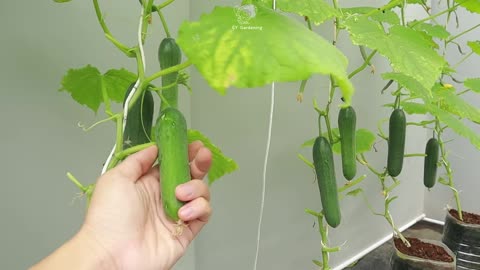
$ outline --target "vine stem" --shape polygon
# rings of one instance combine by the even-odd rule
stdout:
[[[168,0],[164,2],[157,6],[157,10],[163,9],[164,8],[174,2],[176,0]]]
[[[370,62],[373,57],[374,57],[377,52],[377,50],[375,50],[370,53],[370,54],[365,60],[364,58],[364,63],[358,68],[349,74],[348,77],[350,79],[362,71],[368,66],[370,65]]]
[[[437,134],[437,139],[439,143],[441,155],[442,162],[443,166],[446,171],[448,179],[446,185],[452,190],[456,204],[459,217],[460,220],[463,221],[463,215],[461,203],[458,190],[455,188],[453,178],[453,174],[450,163],[448,160],[447,153],[445,149],[445,144],[442,138],[443,129],[441,127],[438,119],[436,119],[436,123],[435,130]],[[438,182],[443,183],[443,180]]]
[[[465,61],[472,55],[473,55],[474,52],[472,50],[471,52],[462,58],[459,62],[455,64],[453,68],[455,69],[456,68]]]
[[[478,24],[474,26],[454,36],[446,40],[446,43],[449,43],[454,40],[463,35],[468,33],[473,30],[479,27],[480,27],[480,24]]]
[[[161,9],[157,9],[157,12],[161,21],[162,24],[167,37],[170,38],[171,36],[167,23],[162,12],[161,13]]]
[[[460,4],[458,3],[448,8],[447,9],[435,14],[420,20],[416,21],[413,23],[412,23],[410,27],[413,28],[417,25],[424,22],[435,19],[436,18],[446,13],[452,12],[451,11],[456,9]]]

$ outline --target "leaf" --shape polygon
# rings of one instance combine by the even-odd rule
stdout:
[[[305,142],[300,146],[302,147],[313,147],[314,143],[316,139],[317,138],[312,138],[314,139],[311,139]]]
[[[346,72],[348,61],[342,52],[336,48],[332,44],[297,21],[259,5],[250,4],[242,7],[242,9],[230,7],[216,7],[212,13],[201,16],[199,21],[183,23],[180,28],[178,38],[178,43],[189,59],[207,81],[211,87],[221,94],[225,94],[227,87],[249,88],[260,87],[273,82],[287,82],[300,81],[308,78],[315,74],[332,75],[342,90],[346,106],[350,104],[354,89]]]
[[[64,77],[61,83],[62,87],[59,91],[66,91],[70,93],[73,99],[79,103],[79,104],[87,106],[95,112],[97,112],[99,107],[103,100],[101,89],[102,76],[97,68],[87,65],[88,66],[78,69],[70,69]]]
[[[404,111],[408,114],[426,114],[429,112],[427,108],[424,104],[413,102],[402,102],[401,105]]]
[[[199,131],[192,129],[188,129],[188,139],[189,143],[198,140],[202,141],[205,147],[207,147],[212,153],[212,164],[208,176],[209,184],[211,184],[226,174],[231,173],[238,169],[238,166],[234,160],[230,158],[225,156],[219,148],[213,144],[211,142],[208,138]]]
[[[442,40],[443,40],[447,39],[450,35],[450,34],[446,29],[444,26],[438,25],[434,25],[427,23],[422,22],[414,26],[413,29],[424,32],[425,33],[434,38],[438,38]],[[416,23],[416,20],[411,22],[410,21],[409,25]]]
[[[373,16],[372,14],[371,19],[378,22],[382,22],[387,23],[391,25],[398,25],[400,24],[400,20],[397,14],[394,12],[390,10],[385,10],[385,12],[376,12]],[[352,8],[343,8],[342,11],[344,14],[344,16],[347,16],[355,14],[366,14],[377,8],[371,7],[354,7]]]
[[[111,100],[119,103],[123,102],[126,92],[131,83],[135,82],[137,78],[135,74],[125,69],[112,69],[107,71],[104,75],[104,80],[105,86],[107,90],[108,95]]]
[[[373,133],[366,129],[360,129],[356,130],[356,154],[360,154],[362,153],[369,152],[372,148],[374,144],[375,140],[375,136]],[[333,144],[332,149],[335,153],[340,154],[341,152],[341,142],[340,142]]]
[[[480,93],[480,78],[469,78],[464,81],[464,86],[473,91],[477,93]]]
[[[480,55],[480,41],[468,41],[467,44],[472,50],[472,51],[478,55]]]
[[[301,16],[307,16],[314,24],[318,25],[333,17],[338,17],[342,15],[338,10],[331,6],[324,0],[304,0],[300,1],[282,0],[277,0],[277,8],[283,11],[297,14]]]
[[[455,92],[455,88],[445,88],[437,83],[432,92],[435,98],[435,103],[439,105],[441,109],[458,116],[466,118],[474,122],[480,123],[480,110],[475,107],[464,100],[459,96]]]
[[[410,91],[410,95],[414,97],[418,97],[422,98],[426,100],[430,100],[432,96],[431,92],[422,85],[416,80],[411,77],[406,75],[402,73],[383,73],[382,78],[386,80],[393,80],[395,81],[403,87]]]
[[[469,11],[473,13],[480,13],[480,0],[456,0],[454,1],[460,4],[460,6],[461,6],[465,8]]]
[[[381,54],[388,58],[394,71],[398,73],[402,73],[417,80],[425,88],[430,89],[441,74],[441,72],[446,63],[445,59],[440,56],[431,46],[429,42],[418,32],[410,28],[399,25],[392,26],[387,35],[379,23],[372,21],[367,18],[357,16],[353,16],[346,20],[345,24],[355,45],[363,45],[376,50]]]

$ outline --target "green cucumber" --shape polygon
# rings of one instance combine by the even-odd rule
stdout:
[[[406,127],[406,119],[404,111],[401,109],[395,109],[390,116],[389,127],[388,154],[387,165],[387,169],[390,176],[396,177],[401,173],[403,165],[404,155],[405,149]]]
[[[156,143],[158,147],[158,160],[160,164],[160,173],[161,195],[164,210],[167,216],[175,222],[179,222],[178,211],[184,204],[176,198],[175,191],[176,187],[181,184],[187,182],[191,179],[189,166],[188,151],[187,124],[183,115],[177,108],[169,107],[162,111],[157,120],[155,128],[156,138]]]
[[[340,109],[338,120],[338,124],[340,136],[341,148],[342,168],[344,177],[348,180],[352,180],[356,174],[356,113],[354,109],[351,106]]]
[[[176,43],[175,39],[168,37],[164,38],[160,44],[158,51],[158,57],[160,64],[162,70],[175,66],[181,63],[182,56],[180,47]],[[161,93],[169,105],[177,109],[178,105],[178,86],[177,82],[178,72],[175,72],[162,76],[162,86],[165,87],[170,86],[170,87],[162,89]],[[169,106],[162,100],[160,111],[162,111]]]
[[[437,165],[439,157],[439,143],[436,138],[432,138],[428,140],[426,145],[425,152],[426,155],[424,161],[424,184],[426,188],[431,188],[435,185],[437,172]]]
[[[340,224],[341,216],[336,180],[332,148],[328,140],[322,136],[316,137],[313,147],[313,158],[317,181],[320,193],[323,212],[327,222],[331,227],[335,228]]]
[[[123,136],[123,149],[125,149],[142,144],[150,142],[150,136],[152,128],[153,117],[154,111],[154,102],[153,97],[150,91],[146,90],[143,96],[143,103],[141,98],[137,99],[130,109],[128,113],[127,120],[124,131]],[[123,102],[123,106],[125,106],[126,99],[136,83],[132,83],[129,87],[127,91]]]

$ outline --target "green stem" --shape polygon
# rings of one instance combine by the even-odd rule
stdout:
[[[309,81],[307,80],[303,80],[301,83],[300,88],[297,95],[297,100],[298,102],[302,102],[303,100],[303,94],[305,90],[307,82]]]
[[[163,15],[163,14],[160,9],[157,9],[157,12],[159,16],[163,26],[165,32],[167,37],[170,38],[171,36],[167,23]]]
[[[436,126],[437,140],[438,140],[440,148],[442,163],[446,171],[448,179],[447,184],[448,187],[452,190],[455,200],[459,217],[460,220],[463,221],[463,215],[461,203],[458,190],[455,187],[453,179],[453,172],[451,168],[450,161],[449,163],[447,153],[445,148],[445,144],[442,138],[443,129],[442,129],[438,120],[437,118]]]
[[[149,23],[148,23],[151,18],[151,14],[153,2],[153,0],[149,0],[146,4],[144,2],[143,7],[143,12],[142,21],[143,19],[142,26],[142,31],[141,36],[142,44],[144,44],[146,39],[148,28]]]
[[[117,114],[109,117],[110,118],[103,119],[93,124],[89,127],[87,128],[84,126],[80,124],[79,125],[83,130],[83,131],[87,132],[91,130],[96,127],[96,126],[109,121],[116,120],[116,119],[118,116]]]
[[[178,72],[188,67],[192,64],[190,60],[185,61],[185,62],[178,65],[173,66],[159,71],[149,77],[148,77],[144,80],[143,84],[147,85],[152,81],[163,76],[167,75],[171,73]]]
[[[412,157],[426,157],[426,154],[420,153],[416,154],[405,154],[404,156],[405,158]]]
[[[96,15],[99,23],[107,39],[111,41],[114,45],[129,57],[133,56],[131,53],[130,49],[125,45],[120,42],[113,37],[109,29],[104,20],[100,7],[98,3],[98,0],[93,0],[93,3],[95,10]]]
[[[405,10],[406,2],[405,0],[402,2],[401,9],[401,17],[402,25],[404,26],[406,25],[405,14]]]
[[[166,1],[161,4],[157,6],[157,10],[163,9],[165,7],[169,5],[175,1],[176,0],[168,0]]]
[[[475,52],[472,51],[464,57],[457,63],[452,67],[455,69],[466,60]]]
[[[144,80],[145,76],[145,72],[143,60],[140,52],[140,48],[136,46],[135,51],[137,66],[138,78],[140,81],[141,82]],[[131,101],[130,103],[132,103]]]
[[[115,154],[108,168],[109,169],[110,169],[116,166],[120,161],[124,159],[130,155],[145,149],[151,146],[155,145],[154,141],[149,143],[143,144],[131,147]]]
[[[454,36],[446,40],[446,43],[448,43],[467,33],[479,27],[480,27],[480,24],[478,24],[474,26]]]
[[[374,50],[365,60],[363,64],[358,68],[348,75],[348,77],[349,79],[353,77],[360,72],[363,71],[366,67],[370,65],[370,62],[373,57],[374,57],[377,52],[377,50]]]
[[[67,176],[71,182],[72,182],[80,189],[82,193],[85,193],[87,189],[80,183],[80,181],[73,176],[70,172],[67,172]]]
[[[412,28],[413,28],[417,25],[424,22],[434,19],[457,8],[460,4],[457,3],[457,4],[450,7],[445,10],[430,16],[420,20],[416,21],[409,26]]]
[[[322,248],[321,253],[322,251],[322,261],[323,265],[322,269],[324,270],[328,270],[332,268],[329,267],[329,252],[323,248],[328,245],[328,240],[327,229],[325,225],[323,223],[323,217],[318,216],[317,218],[319,227],[319,231],[321,236]]]
[[[366,175],[362,175],[362,176],[352,181],[347,182],[345,185],[339,188],[338,189],[338,193],[339,193],[343,192],[352,187],[362,182],[367,177]]]
[[[121,115],[120,113],[118,118],[117,116],[116,131],[116,142],[115,153],[119,153],[123,148],[123,112]]]
[[[109,98],[103,77],[101,79],[101,88],[103,100],[105,104],[105,111],[107,115],[111,115],[112,114],[111,107],[110,98]]]

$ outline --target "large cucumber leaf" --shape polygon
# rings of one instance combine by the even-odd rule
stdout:
[[[431,44],[421,33],[407,27],[397,25],[391,26],[387,34],[379,23],[362,16],[352,16],[345,20],[345,25],[350,34],[352,41],[357,45],[362,45],[377,50],[381,54],[388,58],[395,73],[402,73],[415,79],[426,88],[430,89],[441,74],[442,70],[446,63],[445,59],[438,54],[432,47]]]
[[[118,103],[122,102],[126,91],[129,85],[137,79],[135,74],[124,69],[111,69],[102,75],[98,69],[90,65],[85,66],[85,67],[77,69],[70,69],[62,79],[60,91],[65,91],[71,94],[72,98],[81,105],[84,105],[91,109],[96,113],[100,105],[107,100],[110,100]]]
[[[189,129],[188,132],[188,139],[189,143],[198,140],[202,141],[205,147],[207,147],[212,153],[212,164],[208,174],[209,184],[211,184],[226,174],[231,173],[239,168],[234,160],[230,158],[225,156],[220,149],[216,146],[203,134],[199,130]]]
[[[458,3],[469,11],[473,13],[480,13],[480,0],[454,0]]]
[[[202,15],[199,21],[183,23],[179,30],[178,43],[189,59],[204,77],[211,87],[221,94],[225,94],[227,87],[249,88],[260,87],[273,82],[291,82],[307,79],[314,74],[332,75],[342,90],[346,105],[350,104],[354,89],[346,72],[348,61],[344,54],[329,42],[300,23],[286,16],[260,5],[249,4],[241,7],[217,7],[209,14]]]
[[[464,86],[471,90],[475,92],[480,93],[480,78],[469,78],[464,81]]]
[[[372,148],[375,141],[375,135],[367,129],[358,129],[355,134],[356,142],[356,154],[360,154],[362,153],[369,152]],[[338,154],[342,153],[341,152],[341,142],[337,139],[332,146],[332,151]],[[313,147],[316,137],[303,143],[301,147]],[[339,138],[340,136],[339,129],[335,127],[332,131],[334,138]],[[329,136],[326,133],[322,136]]]

